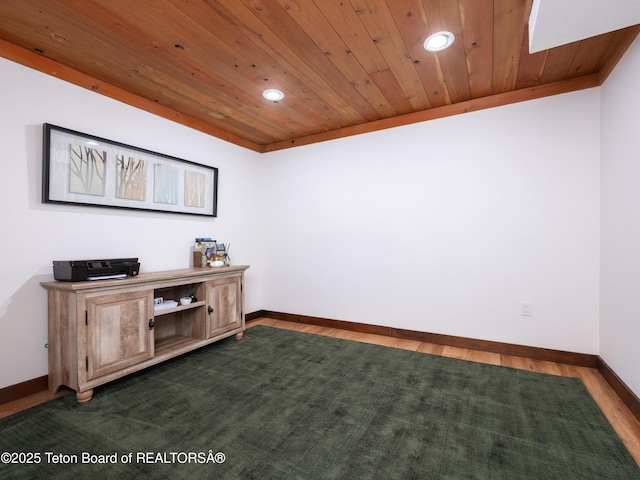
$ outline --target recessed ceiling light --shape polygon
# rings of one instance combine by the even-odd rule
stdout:
[[[263,92],[263,97],[268,100],[275,102],[277,102],[283,99],[284,97],[284,93],[278,90],[274,89],[268,89]]]
[[[437,52],[445,49],[452,45],[455,39],[453,33],[445,31],[441,31],[443,32],[438,32],[430,36],[425,40],[424,44],[424,48],[428,51]]]

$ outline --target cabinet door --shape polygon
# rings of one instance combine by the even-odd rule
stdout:
[[[207,318],[207,334],[208,338],[243,326],[242,295],[241,275],[224,278],[209,281],[206,286]]]
[[[87,331],[87,346],[86,367],[88,380],[121,370],[153,357],[153,334],[149,324],[153,316],[153,291],[143,291],[114,295],[110,295],[88,298],[86,303],[87,309],[86,325]]]

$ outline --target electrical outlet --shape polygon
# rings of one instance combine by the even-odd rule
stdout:
[[[530,301],[521,301],[521,315],[524,316],[531,316],[532,314],[532,305]]]

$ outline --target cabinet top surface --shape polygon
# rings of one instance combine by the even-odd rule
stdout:
[[[198,281],[206,280],[240,272],[241,273],[248,269],[250,265],[233,265],[225,267],[212,267],[194,268],[142,273],[136,276],[120,279],[98,280],[78,282],[53,281],[41,282],[40,285],[47,289],[70,290],[81,290],[104,289],[115,288],[128,285],[143,285],[147,283],[152,284],[160,282],[185,280],[185,283],[191,280]]]

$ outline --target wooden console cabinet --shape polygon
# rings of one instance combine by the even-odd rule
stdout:
[[[243,286],[244,272],[249,266],[229,266],[217,268],[210,267],[149,273],[123,279],[76,282],[44,282],[40,284],[48,291],[48,333],[49,389],[53,394],[63,385],[75,389],[78,402],[88,402],[91,398],[95,387],[176,356],[233,335],[240,340],[245,329],[243,306]],[[196,302],[171,308],[154,309],[154,298],[161,297],[175,301],[194,294]]]

